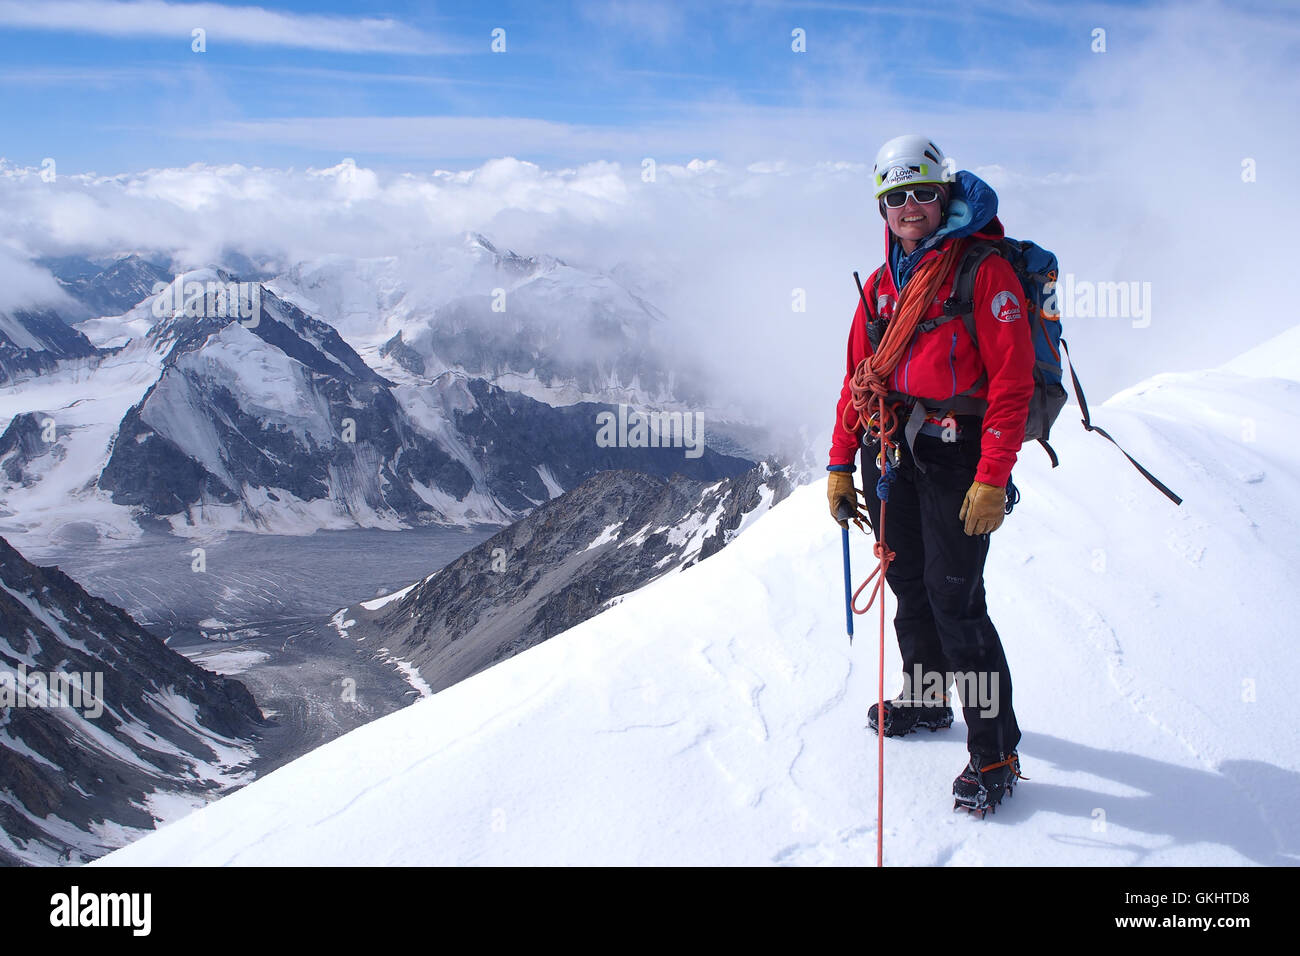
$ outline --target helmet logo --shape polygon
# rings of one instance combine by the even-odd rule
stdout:
[[[995,296],[991,305],[992,312],[997,321],[1005,323],[1013,323],[1021,319],[1021,307],[1015,295],[1009,291],[1002,291]]]
[[[895,166],[888,170],[882,180],[882,184],[889,185],[893,185],[911,181],[916,174],[910,168],[903,166]]]

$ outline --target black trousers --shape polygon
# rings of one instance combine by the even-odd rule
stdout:
[[[954,685],[962,702],[970,753],[1004,759],[1017,747],[1021,735],[1013,712],[1011,678],[1000,638],[988,614],[982,573],[989,548],[990,535],[967,536],[958,517],[964,496],[973,481],[980,455],[981,420],[977,417],[958,416],[959,436],[954,442],[921,433],[915,437],[915,460],[898,427],[900,462],[885,508],[885,543],[896,555],[885,577],[897,601],[894,622],[904,669],[903,699],[936,701]],[[879,540],[880,502],[876,495],[878,444],[862,449],[861,462],[867,509]]]

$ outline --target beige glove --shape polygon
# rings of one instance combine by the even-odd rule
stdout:
[[[998,528],[1004,520],[1006,498],[1005,487],[995,486],[976,481],[969,488],[963,501],[958,519],[964,521],[964,530],[967,535],[973,535],[990,533]]]
[[[828,483],[827,492],[831,515],[842,527],[847,527],[848,520],[838,517],[842,502],[847,502],[854,518],[858,518],[857,497],[854,489],[853,476],[850,472],[833,471],[828,473]]]

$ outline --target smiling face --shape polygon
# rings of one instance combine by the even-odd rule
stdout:
[[[895,236],[902,242],[905,251],[910,252],[918,242],[936,230],[941,224],[947,191],[946,184],[933,185],[928,183],[924,188],[935,188],[942,193],[941,198],[931,203],[921,204],[909,196],[903,207],[891,208],[886,205],[884,209],[888,226]]]

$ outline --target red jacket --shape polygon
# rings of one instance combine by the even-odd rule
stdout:
[[[1032,390],[1035,356],[1023,290],[1011,266],[998,254],[985,258],[976,273],[974,287],[974,315],[979,346],[972,341],[962,320],[954,319],[915,336],[889,381],[892,390],[938,403],[972,386],[984,371],[988,382],[972,395],[988,401],[981,440],[981,459],[974,479],[987,484],[1005,487],[1022,443]],[[829,461],[832,466],[852,466],[859,446],[860,426],[851,434],[843,425],[845,410],[850,404],[849,382],[860,361],[873,352],[868,338],[863,303],[859,299],[848,342],[846,375],[838,404]],[[898,297],[891,269],[883,264],[863,286],[869,299],[873,284],[878,281],[876,301],[871,302],[873,317],[890,318]],[[953,275],[948,277],[922,319],[943,315],[942,303],[951,295]],[[1004,233],[996,216],[971,237],[997,239]],[[922,256],[921,263],[939,255],[956,240],[949,238]],[[891,237],[886,226],[886,264],[889,257]]]

